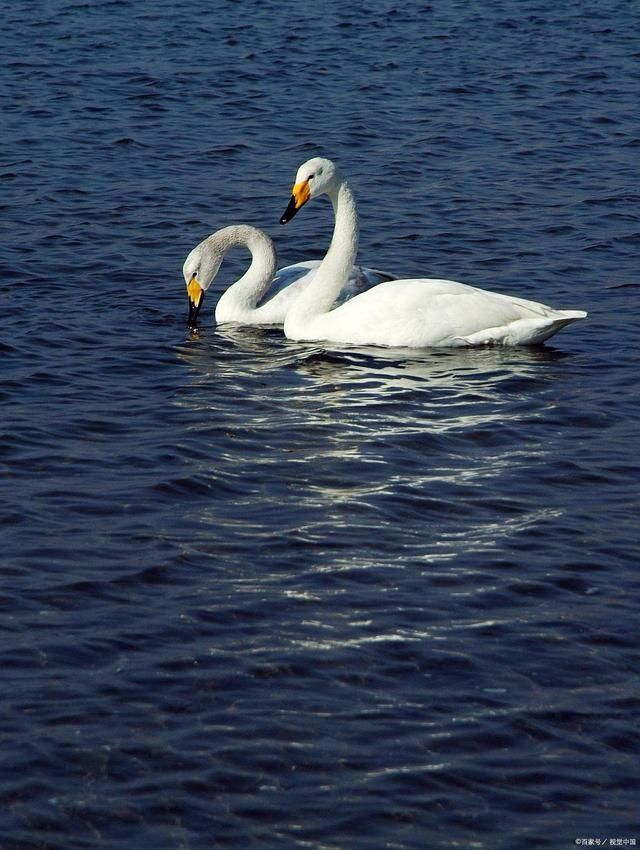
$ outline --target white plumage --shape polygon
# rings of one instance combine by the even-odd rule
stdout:
[[[223,293],[216,306],[215,317],[217,323],[232,322],[249,325],[282,324],[289,308],[312,280],[321,264],[319,260],[305,261],[277,270],[276,252],[272,241],[266,233],[249,225],[241,224],[226,227],[217,231],[204,240],[189,253],[183,265],[183,274],[190,303],[189,324],[195,324],[204,296],[216,277],[226,253],[236,246],[246,247],[251,253],[251,263],[246,273]],[[337,296],[337,303],[342,303],[356,294],[393,277],[385,272],[365,267],[353,266],[349,269],[345,285]]]
[[[557,310],[540,303],[483,290],[454,281],[434,279],[402,279],[381,283],[335,308],[333,304],[356,257],[358,242],[358,216],[353,192],[332,161],[314,157],[298,169],[291,200],[280,222],[285,223],[310,199],[326,193],[334,204],[335,226],[330,246],[312,282],[291,307],[285,318],[284,331],[287,337],[296,340],[322,340],[363,345],[406,346],[412,347],[502,345],[511,346],[541,343],[567,325],[588,315],[583,310]]]

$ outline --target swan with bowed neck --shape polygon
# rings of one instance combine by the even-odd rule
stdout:
[[[567,325],[588,315],[583,310],[556,310],[540,303],[483,290],[456,281],[433,279],[403,279],[384,282],[334,308],[333,304],[356,257],[358,244],[358,215],[353,192],[332,161],[317,157],[299,167],[289,204],[280,221],[285,225],[307,201],[323,194],[328,195],[334,207],[335,225],[330,246],[312,282],[287,313],[284,324],[285,335],[290,339],[371,345],[409,347],[502,345],[509,346],[540,344]]]
[[[217,231],[204,240],[191,251],[184,262],[183,271],[189,302],[189,326],[195,326],[203,301],[206,290],[211,286],[228,251],[237,246],[247,247],[251,254],[251,263],[246,273],[222,294],[215,309],[216,323],[231,322],[250,325],[282,324],[287,312],[298,296],[310,283],[322,262],[318,260],[305,261],[277,270],[276,248],[267,234],[253,226],[241,224],[229,226]],[[391,280],[392,276],[382,271],[353,265],[348,271],[346,286],[339,294],[338,304],[383,281]]]

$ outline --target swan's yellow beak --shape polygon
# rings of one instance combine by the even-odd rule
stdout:
[[[280,220],[280,224],[285,224],[291,220],[294,216],[310,198],[310,193],[309,179],[295,184],[292,189],[292,196],[287,207]]]
[[[186,286],[189,305],[188,326],[194,328],[204,299],[204,290],[194,275]]]

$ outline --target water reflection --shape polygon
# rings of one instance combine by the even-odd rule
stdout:
[[[222,521],[238,547],[255,556],[255,545],[272,545],[271,554],[261,550],[261,557],[283,558],[283,548],[274,539],[312,553],[311,570],[340,570],[356,561],[367,567],[452,562],[464,555],[495,553],[559,512],[552,502],[542,513],[528,504],[527,482],[553,455],[553,444],[539,436],[535,423],[544,423],[550,393],[566,371],[555,367],[572,356],[550,348],[415,351],[311,346],[288,342],[277,329],[218,328],[189,339],[176,353],[191,372],[192,388],[181,397],[191,435],[198,439],[198,455],[190,458],[194,476],[225,496],[201,505],[202,536],[218,534]]]
[[[519,389],[530,391],[532,383],[543,382],[551,377],[545,365],[562,360],[567,355],[553,349],[460,349],[407,352],[401,349],[338,349],[322,348],[311,351],[302,349],[296,362],[299,373],[310,379],[324,395],[324,401],[329,405],[347,402],[352,406],[391,403],[414,396],[433,410],[432,427],[468,427],[490,421],[496,413],[490,407],[473,403],[498,399],[503,392],[517,393]],[[404,427],[411,429],[411,422],[405,419]]]
[[[281,329],[227,325],[220,325],[213,329],[193,332],[185,343],[177,348],[179,358],[207,377],[230,370],[234,372],[244,367],[274,370],[293,366],[302,374],[330,387],[337,383],[354,382],[365,387],[374,377],[377,382],[374,387],[382,393],[426,383],[431,387],[460,385],[466,381],[491,385],[513,376],[538,377],[545,375],[537,368],[544,364],[558,362],[573,355],[547,346],[523,348],[418,349],[335,346],[320,344],[296,343],[283,338]]]

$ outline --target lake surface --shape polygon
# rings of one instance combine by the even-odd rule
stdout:
[[[640,452],[638,404],[640,313],[639,130],[640,6],[609,0],[396,3],[366,0],[351,10],[332,0],[315,9],[276,0],[5,3],[2,64],[1,421],[0,850],[296,850],[487,850],[640,844],[638,682]],[[447,277],[590,314],[540,348],[424,351],[348,348],[287,342],[279,329],[216,328],[210,292],[198,333],[189,333],[181,262],[192,247],[214,229],[242,221],[265,228],[276,241],[281,265],[324,255],[332,229],[331,205],[317,200],[284,229],[278,225],[299,163],[316,154],[334,157],[355,187],[361,214],[360,262],[412,276]],[[240,250],[225,260],[218,291],[241,274],[248,259]]]

